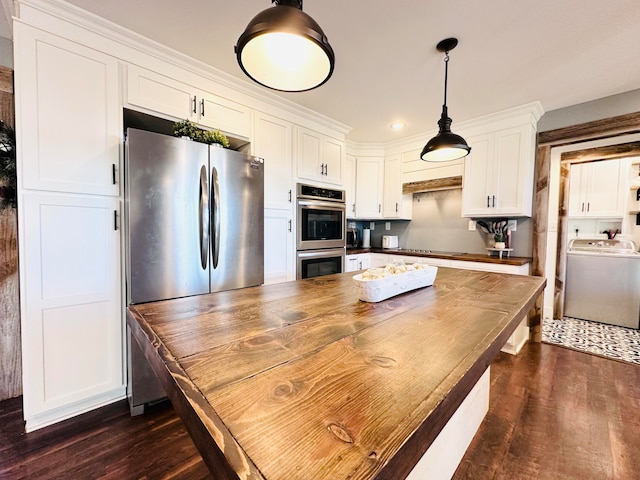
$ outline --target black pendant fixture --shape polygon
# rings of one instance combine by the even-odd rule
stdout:
[[[445,65],[444,100],[441,117],[438,122],[439,128],[439,133],[426,144],[421,154],[421,159],[425,161],[434,162],[442,162],[454,160],[464,157],[469,154],[471,149],[462,137],[451,132],[451,128],[452,119],[448,116],[447,101],[447,90],[448,70],[449,52],[457,46],[458,42],[457,38],[447,38],[437,44],[437,50],[446,54],[444,59]]]
[[[334,70],[335,58],[333,50],[320,26],[308,15],[302,11],[302,0],[271,0],[275,5],[257,14],[248,25],[238,40],[235,50],[239,65],[246,75],[256,82],[266,87],[279,91],[296,92],[311,90],[325,83],[331,76]]]

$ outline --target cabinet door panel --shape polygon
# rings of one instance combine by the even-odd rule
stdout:
[[[620,159],[593,162],[589,164],[591,172],[587,189],[587,216],[596,217],[622,217],[623,207],[621,203],[620,186]]]
[[[119,200],[107,197],[26,193],[22,197],[24,215],[22,217],[21,270],[22,345],[25,362],[25,416],[28,424],[31,417],[123,387],[121,270],[120,265],[120,230],[114,230],[114,212],[119,212]]]
[[[265,186],[265,208],[272,208],[292,210],[292,200],[295,196],[292,173],[292,126],[286,121],[261,113],[256,115],[254,137],[252,148],[253,155],[263,158],[265,162],[264,166]]]
[[[463,182],[463,215],[470,216],[486,214],[487,210],[491,207],[494,193],[490,193],[492,179],[493,175],[491,155],[493,151],[494,136],[490,135],[485,135],[468,139],[472,149],[470,154],[465,159],[465,166]]]
[[[491,195],[496,195],[496,213],[501,215],[518,214],[520,206],[523,205],[525,192],[522,180],[526,175],[525,169],[533,167],[528,165],[526,161],[522,161],[523,133],[521,129],[514,129],[497,134],[496,154],[494,170],[496,179]]]
[[[399,218],[401,214],[402,198],[402,179],[401,160],[399,156],[385,159],[383,197],[383,214],[385,218]]]
[[[232,135],[247,138],[250,136],[250,110],[246,107],[230,100],[221,97],[206,93],[202,93],[198,100],[199,123],[205,126],[217,129]]]
[[[15,33],[16,53],[16,95],[18,99],[16,114],[20,146],[18,152],[21,168],[23,188],[66,192],[119,195],[119,186],[113,182],[112,166],[119,165],[120,142],[122,129],[118,88],[118,64],[116,59],[74,43],[18,23]]]
[[[321,174],[321,164],[325,162],[321,160],[321,144],[322,140],[319,134],[306,130],[300,129],[298,133],[298,176],[302,178],[311,179],[316,179],[323,178]]]
[[[358,157],[356,165],[356,212],[357,218],[370,219],[382,217],[382,192],[383,170],[383,158],[379,157]]]
[[[569,216],[584,216],[586,211],[586,198],[585,200],[588,173],[587,164],[574,164],[570,166],[569,183]]]
[[[171,78],[138,67],[130,64],[127,68],[127,84],[126,101],[128,105],[140,107],[181,119],[188,119],[196,122],[198,107],[195,89]]]
[[[341,184],[342,167],[344,152],[344,143],[331,139],[325,139],[323,143],[323,160],[325,164],[325,176],[324,181],[339,185]]]
[[[345,158],[345,163],[343,166],[343,180],[345,189],[346,211],[347,218],[354,218],[356,214],[356,159],[353,155],[347,154]]]
[[[264,227],[265,231],[265,241],[264,250],[265,254],[264,265],[264,280],[265,284],[277,283],[288,281],[295,280],[295,270],[294,259],[295,255],[291,222],[291,217],[288,212],[280,210],[265,209]]]

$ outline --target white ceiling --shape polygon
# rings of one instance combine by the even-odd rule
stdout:
[[[352,127],[347,138],[357,142],[382,142],[435,129],[441,111],[444,73],[443,55],[434,48],[441,39],[454,35],[461,43],[450,53],[448,106],[454,129],[457,122],[536,100],[548,111],[640,88],[640,6],[637,0],[545,0],[525,1],[503,0],[464,1],[403,0],[399,1],[361,0],[305,0],[303,9],[321,25],[336,54],[336,67],[332,78],[324,86],[309,92],[280,94],[286,98]],[[271,5],[270,0],[134,0],[70,0],[71,3],[240,78],[246,79],[237,64],[233,47],[252,16]],[[389,125],[399,119],[408,125],[401,133],[391,131]]]

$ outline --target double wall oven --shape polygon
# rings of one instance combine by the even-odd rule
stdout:
[[[301,279],[344,272],[346,237],[345,233],[346,221],[345,191],[341,190],[328,189],[299,183],[297,187],[297,236],[296,240],[297,258],[297,279]]]

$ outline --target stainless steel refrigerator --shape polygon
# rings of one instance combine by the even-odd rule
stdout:
[[[151,132],[128,128],[125,144],[125,184],[127,288],[128,303],[133,304],[202,294],[263,284],[264,232],[264,166],[262,160],[239,152]],[[152,400],[158,393],[149,377],[148,367],[134,342],[130,341],[129,378],[129,396],[132,409]],[[140,414],[144,407],[135,410]]]

